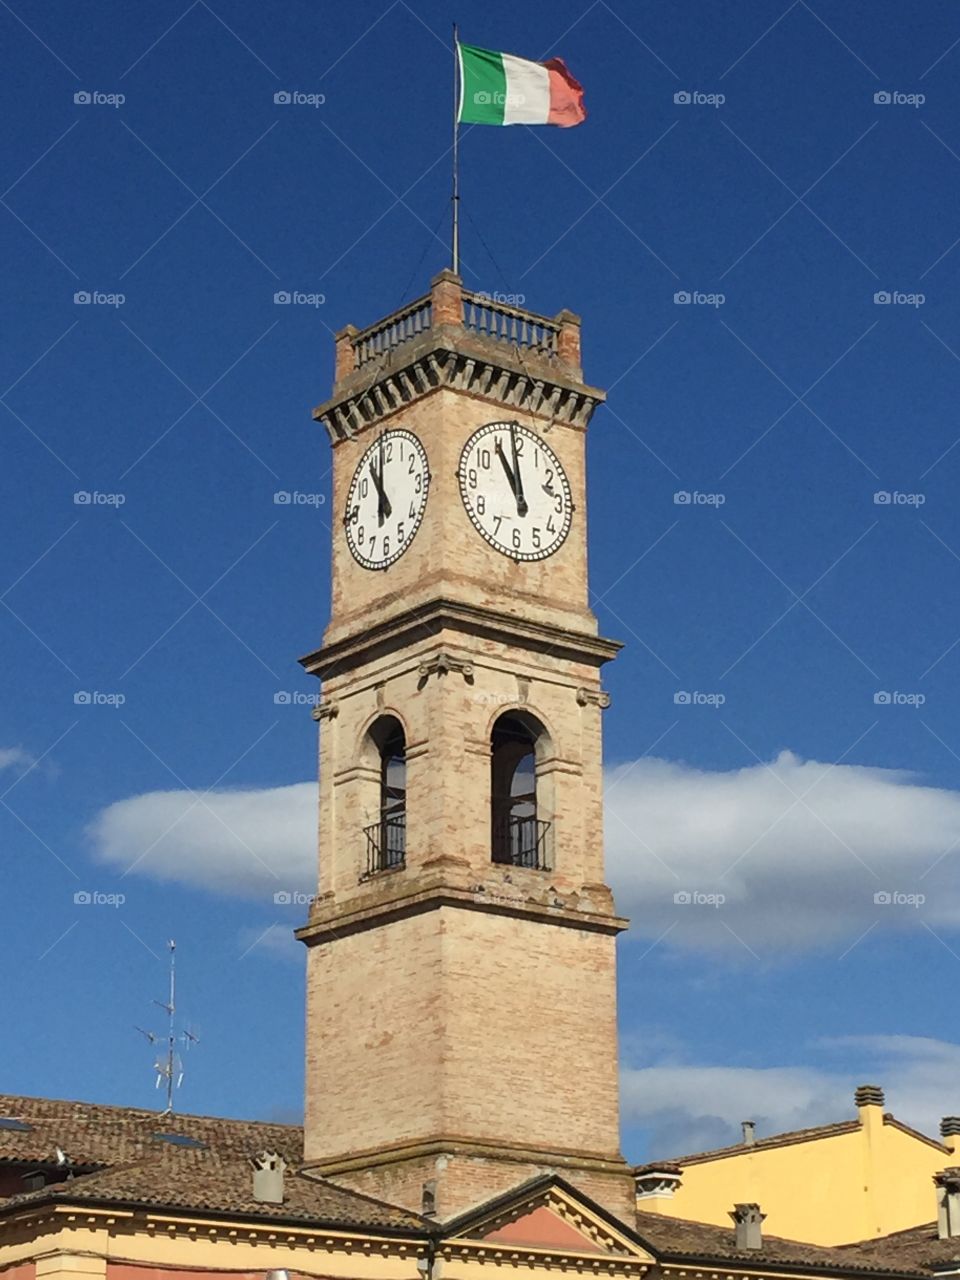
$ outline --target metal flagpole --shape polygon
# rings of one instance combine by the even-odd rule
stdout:
[[[454,75],[453,80],[454,91],[453,100],[453,136],[452,159],[453,168],[452,181],[452,268],[455,274],[459,274],[459,203],[460,199],[459,188],[459,128],[460,82],[458,27],[454,22],[453,32]]]

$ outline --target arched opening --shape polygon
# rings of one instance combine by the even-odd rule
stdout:
[[[545,840],[548,824],[539,817],[538,809],[536,755],[540,731],[531,717],[516,713],[506,713],[495,722],[491,736],[491,853],[493,862],[544,870],[547,866]]]
[[[383,716],[370,727],[369,736],[379,756],[379,812],[377,821],[365,828],[367,843],[367,875],[402,868],[405,862],[406,836],[406,745],[403,727],[394,716]]]

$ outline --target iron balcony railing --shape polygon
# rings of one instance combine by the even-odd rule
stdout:
[[[510,815],[494,820],[492,832],[492,860],[497,863],[538,870],[551,870],[547,844],[547,836],[551,823],[536,818]]]
[[[366,839],[366,867],[361,876],[361,881],[382,872],[402,869],[405,864],[406,834],[405,812],[383,815],[379,821],[364,828]]]

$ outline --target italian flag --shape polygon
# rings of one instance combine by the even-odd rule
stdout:
[[[582,88],[558,57],[542,63],[524,59],[512,55],[458,43],[460,78],[459,123],[506,125],[514,124],[572,126],[582,123],[586,117]]]

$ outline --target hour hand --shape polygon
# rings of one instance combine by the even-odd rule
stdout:
[[[378,496],[378,524],[382,526],[384,519],[390,517],[392,510],[389,500],[386,495],[382,478],[382,473],[378,472],[375,464],[371,462],[370,470]]]

